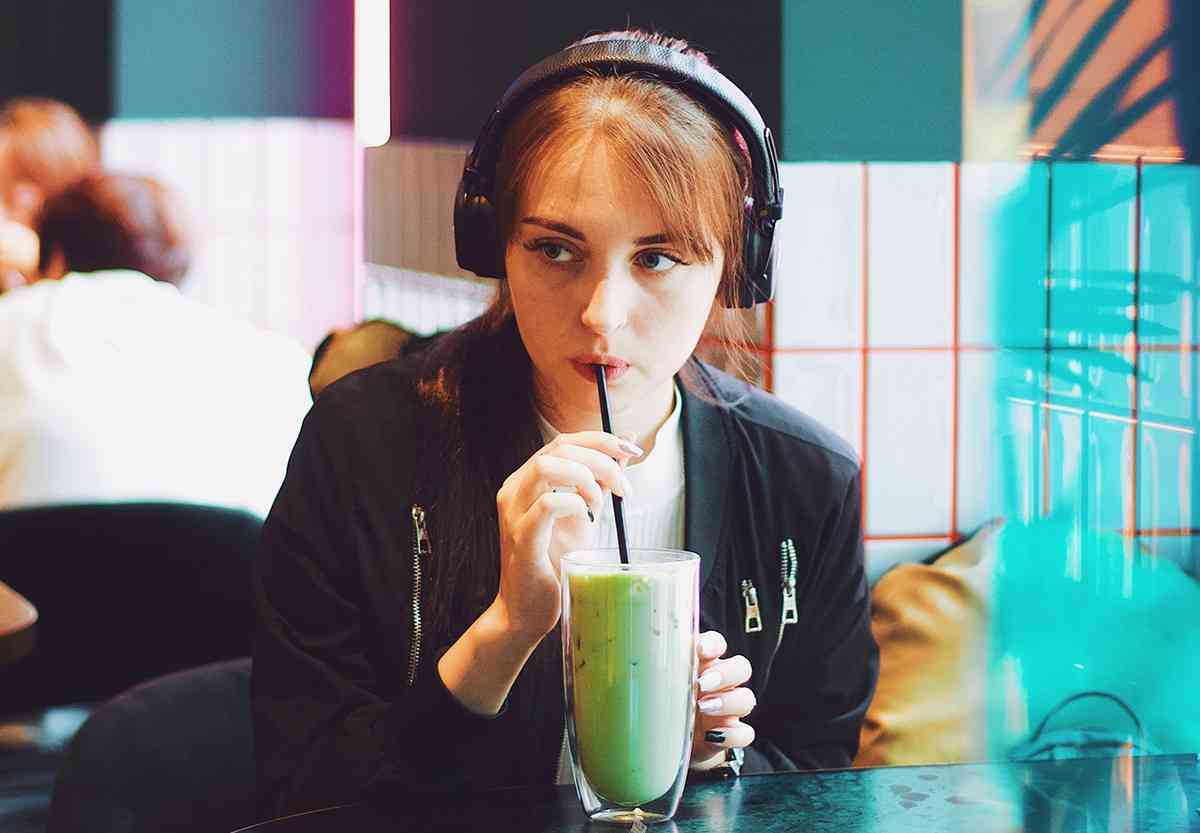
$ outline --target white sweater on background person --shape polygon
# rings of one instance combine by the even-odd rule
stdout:
[[[307,383],[310,358],[302,348],[281,335],[264,332],[182,295],[176,288],[137,272],[114,270],[41,281],[0,295],[0,508],[70,502],[177,501],[237,507],[265,516],[283,479],[288,458],[310,401]]]

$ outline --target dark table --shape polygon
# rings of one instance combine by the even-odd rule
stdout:
[[[5,584],[0,581],[0,666],[16,661],[31,652],[33,645],[33,631],[38,615],[32,604]]]
[[[731,781],[688,785],[674,821],[648,827],[654,833],[781,833],[785,831],[864,833],[988,833],[1011,830],[1032,833],[1072,833],[1090,831],[1117,833],[1200,833],[1200,765],[1195,754],[1165,756],[1079,759],[1053,762],[939,765],[757,775]],[[605,824],[587,824],[572,787],[547,787],[455,795],[452,800],[400,798],[393,804],[357,804],[304,813],[244,828],[245,833],[447,833],[451,831],[537,833],[581,832],[602,833],[624,829]]]

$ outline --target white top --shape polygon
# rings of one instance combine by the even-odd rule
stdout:
[[[137,272],[114,270],[39,282],[0,295],[0,508],[47,503],[152,500],[182,501],[240,507],[264,516],[275,496],[303,418],[311,404],[306,380],[311,358],[288,338],[258,330],[186,297],[174,287]]]
[[[633,495],[622,504],[629,548],[659,548],[682,549],[685,542],[685,477],[682,430],[680,422],[682,396],[676,386],[671,413],[656,434],[653,447],[645,459],[626,467],[626,475],[633,488]],[[616,548],[618,544],[611,499],[597,519],[595,539],[592,546],[598,548]],[[557,784],[572,784],[573,780],[565,727],[556,778]],[[551,441],[559,432],[538,412],[539,426],[545,443]]]

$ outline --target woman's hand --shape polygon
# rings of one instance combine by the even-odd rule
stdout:
[[[712,768],[723,762],[726,748],[747,747],[755,740],[754,727],[740,721],[757,705],[754,692],[741,686],[751,678],[752,668],[749,660],[740,655],[729,658],[721,658],[727,649],[726,639],[717,631],[706,631],[699,638],[698,694],[691,762],[691,769],[704,770]]]
[[[500,581],[496,604],[503,611],[508,629],[538,640],[556,626],[561,611],[559,561],[565,552],[590,546],[594,536],[594,518],[598,517],[610,491],[626,498],[631,490],[623,470],[628,461],[643,452],[629,440],[600,431],[587,431],[557,436],[508,477],[497,494],[500,542]]]

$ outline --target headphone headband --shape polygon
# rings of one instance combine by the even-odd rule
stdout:
[[[482,275],[503,276],[503,264],[484,251],[498,247],[491,204],[495,170],[506,129],[527,102],[554,85],[589,72],[611,75],[643,73],[679,87],[727,126],[740,131],[750,155],[753,204],[747,223],[745,262],[750,289],[738,302],[741,307],[770,299],[774,223],[782,217],[783,191],[779,184],[777,155],[772,135],[754,104],[732,81],[700,59],[665,46],[632,39],[607,39],[569,47],[529,68],[507,87],[482,129],[467,159],[455,204],[455,236],[460,266]]]

